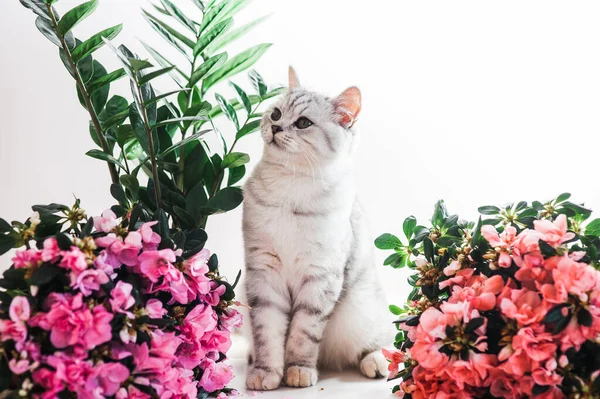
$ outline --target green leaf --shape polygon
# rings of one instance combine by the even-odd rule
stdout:
[[[163,152],[158,155],[158,158],[163,158],[170,153],[175,150],[183,146],[192,141],[197,139],[207,133],[211,131],[209,130],[203,130],[193,135],[189,136],[182,140],[176,143],[169,147]]]
[[[92,94],[101,88],[115,81],[120,79],[126,75],[126,72],[121,68],[99,78],[95,80],[88,84],[87,88],[88,94]]]
[[[238,96],[241,103],[243,104],[246,111],[249,116],[252,112],[252,105],[250,100],[246,92],[239,87],[239,86],[232,82],[230,82],[230,83],[235,90]]]
[[[40,16],[36,18],[35,24],[38,29],[47,39],[60,48],[64,47],[63,46],[61,41],[54,30],[54,29],[50,20]]]
[[[123,171],[127,169],[116,159],[111,155],[107,154],[100,150],[96,149],[93,149],[87,152],[86,151],[86,155],[91,156],[90,157],[108,162],[116,165],[120,167]]]
[[[0,218],[0,233],[4,233],[9,232],[13,230],[12,226],[7,222],[4,219]]]
[[[193,21],[188,18],[178,7],[169,0],[160,0],[163,5],[168,13],[180,22],[196,35],[196,28]]]
[[[563,193],[557,197],[555,201],[556,203],[560,203],[565,201],[571,197],[571,194],[569,193]]]
[[[403,313],[402,309],[400,307],[393,305],[389,305],[389,311],[395,315],[399,315]]]
[[[0,234],[0,255],[4,254],[10,250],[16,245],[16,241],[12,236],[8,235]]]
[[[100,113],[104,107],[108,98],[110,88],[108,86],[104,86],[95,91],[90,97],[92,104],[96,113]],[[93,75],[92,80],[100,79],[107,75],[106,69],[97,61],[93,59]],[[87,108],[82,94],[77,86],[77,92],[79,100],[81,104],[84,108]]]
[[[412,236],[417,223],[415,217],[413,216],[409,216],[404,220],[403,225],[403,231],[407,239],[408,239],[409,241]]]
[[[257,71],[253,70],[249,72],[249,77],[251,82],[254,88],[259,95],[261,97],[265,96],[267,92],[267,86],[263,78]]]
[[[239,130],[239,123],[238,119],[237,114],[234,108],[224,97],[217,93],[215,95],[217,102],[221,108],[228,119],[234,123],[236,130]]]
[[[194,86],[201,80],[206,76],[222,66],[227,59],[227,53],[220,53],[208,59],[199,66],[191,75],[189,85]]]
[[[600,218],[598,218],[592,221],[586,226],[585,235],[600,236]]]
[[[190,91],[190,89],[188,88],[183,88],[181,89],[175,90],[170,92],[164,93],[154,97],[144,103],[145,106],[155,103],[170,96],[174,94]]]
[[[121,204],[125,204],[127,203],[127,199],[123,188],[120,184],[113,183],[110,187],[110,192],[114,199],[118,201]]]
[[[247,135],[253,133],[259,129],[261,122],[260,120],[255,120],[251,122],[250,122],[245,125],[238,131],[236,135],[236,139],[238,140]]]
[[[129,63],[133,71],[138,72],[148,68],[152,68],[154,65],[148,61],[146,60],[142,60],[135,58],[129,58]]]
[[[195,45],[193,49],[193,53],[196,58],[201,55],[204,50],[217,39],[228,30],[230,29],[233,24],[233,20],[230,18],[217,24],[211,29],[201,36]]]
[[[217,83],[234,75],[252,66],[266,51],[272,44],[260,44],[242,52],[229,60],[220,68],[204,79],[202,89],[203,93],[205,93],[213,86]]]
[[[207,206],[211,208],[217,209],[222,212],[226,212],[234,209],[241,204],[243,200],[243,196],[242,191],[239,187],[227,187],[217,192],[215,196],[208,201]]]
[[[402,254],[401,254],[394,252],[385,259],[383,263],[384,266],[398,264],[402,261]]]
[[[176,124],[180,122],[190,122],[205,121],[209,119],[205,116],[191,116],[187,117],[182,117],[170,119],[159,122],[152,126],[152,129],[156,129],[160,127],[166,126],[172,124]]]
[[[201,36],[203,32],[219,21],[224,13],[225,8],[227,5],[227,1],[222,1],[214,7],[211,7],[209,11],[205,13],[202,19],[202,23],[199,29],[199,33]]]
[[[37,15],[47,19],[51,19],[50,18],[47,7],[44,3],[43,0],[20,0],[21,4],[26,8],[30,9],[32,11]]]
[[[204,215],[202,209],[206,204],[208,200],[206,192],[202,181],[193,187],[189,192],[186,199],[186,209],[189,214],[193,217],[196,222],[200,222]]]
[[[479,213],[483,214],[484,215],[496,215],[500,213],[500,208],[499,208],[496,206],[488,205],[490,206],[483,206],[478,208]]]
[[[93,0],[79,5],[70,10],[62,17],[58,23],[58,33],[63,36],[72,29],[83,20],[94,12],[98,5],[97,0]]]
[[[149,82],[154,79],[165,74],[170,72],[171,71],[175,68],[174,66],[170,66],[170,67],[163,68],[143,76],[139,80],[139,84],[142,85]]]
[[[243,36],[255,27],[267,19],[270,16],[263,16],[247,24],[235,29],[232,31],[225,34],[216,40],[208,47],[207,51],[211,54],[223,48],[229,44]]]
[[[433,263],[434,257],[434,245],[432,241],[429,237],[425,237],[423,241],[423,246],[424,254],[427,260],[431,263]]]
[[[142,41],[142,44],[145,48],[159,65],[163,67],[173,66],[174,64],[167,59],[161,54],[153,48]],[[171,72],[170,75],[176,83],[181,87],[185,86],[185,85],[189,79],[188,75],[183,72],[182,70],[177,67],[175,67],[174,71]],[[185,82],[182,80],[185,79]]]
[[[131,175],[121,175],[119,179],[121,184],[129,191],[132,200],[135,202],[139,199],[139,187],[140,189],[139,183],[136,177]]]
[[[221,166],[222,169],[233,168],[241,166],[248,163],[250,160],[249,154],[234,152],[226,155],[223,159]]]
[[[227,185],[231,186],[235,184],[241,180],[244,176],[246,172],[246,169],[245,165],[243,165],[238,167],[232,168],[229,169],[229,173]]]
[[[181,42],[192,50],[196,44],[191,39],[170,26],[166,23],[146,11],[143,11],[146,19],[153,29],[178,50],[187,57],[189,58],[187,53],[180,44]]]
[[[546,242],[542,240],[539,240],[539,242],[540,252],[547,257],[551,257],[556,255],[557,253],[555,249],[551,245]]]
[[[375,239],[375,245],[378,249],[385,250],[394,249],[403,246],[401,242],[396,236],[386,233],[381,235]]]
[[[29,279],[29,284],[39,286],[49,283],[56,277],[60,274],[65,270],[57,266],[45,264],[43,265],[35,271],[33,273]]]
[[[110,40],[114,39],[122,30],[122,23],[113,27],[104,30],[94,35],[84,42],[75,47],[75,48],[72,52],[72,57],[75,64],[76,64],[80,61],[100,48],[105,44],[103,38]]]

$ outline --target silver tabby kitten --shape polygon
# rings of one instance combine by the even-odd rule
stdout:
[[[243,221],[246,261],[246,284],[253,341],[252,363],[246,381],[248,388],[259,390],[274,390],[283,382],[292,387],[309,387],[317,382],[317,366],[340,369],[349,366],[359,366],[365,376],[372,378],[386,376],[387,362],[380,353],[390,327],[385,321],[386,303],[374,269],[371,240],[363,211],[356,198],[352,166],[352,156],[356,143],[356,133],[352,127],[361,109],[361,95],[357,87],[350,87],[334,100],[301,88],[294,72],[290,67],[290,90],[262,117],[261,132],[265,142],[264,155],[246,184]]]

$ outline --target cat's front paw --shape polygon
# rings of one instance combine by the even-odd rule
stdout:
[[[317,381],[318,377],[317,369],[315,368],[304,367],[296,366],[291,366],[287,368],[286,377],[286,385],[292,387],[309,387],[315,385]]]
[[[388,369],[388,363],[381,351],[375,351],[365,356],[360,363],[360,367],[361,373],[365,376],[369,378],[383,378],[387,373]]]
[[[281,385],[282,375],[283,373],[275,369],[271,368],[262,367],[256,366],[250,366],[246,381],[247,388],[253,390],[272,390],[276,389]]]

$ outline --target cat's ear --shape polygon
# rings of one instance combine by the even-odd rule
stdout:
[[[289,69],[288,75],[288,79],[289,81],[288,86],[290,90],[296,89],[301,87],[296,73],[292,66],[290,66]]]
[[[353,86],[347,89],[333,101],[336,111],[340,118],[339,123],[345,128],[350,128],[356,121],[361,110],[361,93],[359,89]]]

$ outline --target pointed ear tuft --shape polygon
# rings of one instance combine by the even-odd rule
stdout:
[[[289,81],[288,86],[290,90],[296,89],[301,87],[296,73],[292,66],[290,66],[288,75]]]
[[[350,128],[356,121],[361,110],[361,91],[356,87],[351,87],[346,90],[334,100],[336,111],[340,117],[339,123],[345,128]]]

